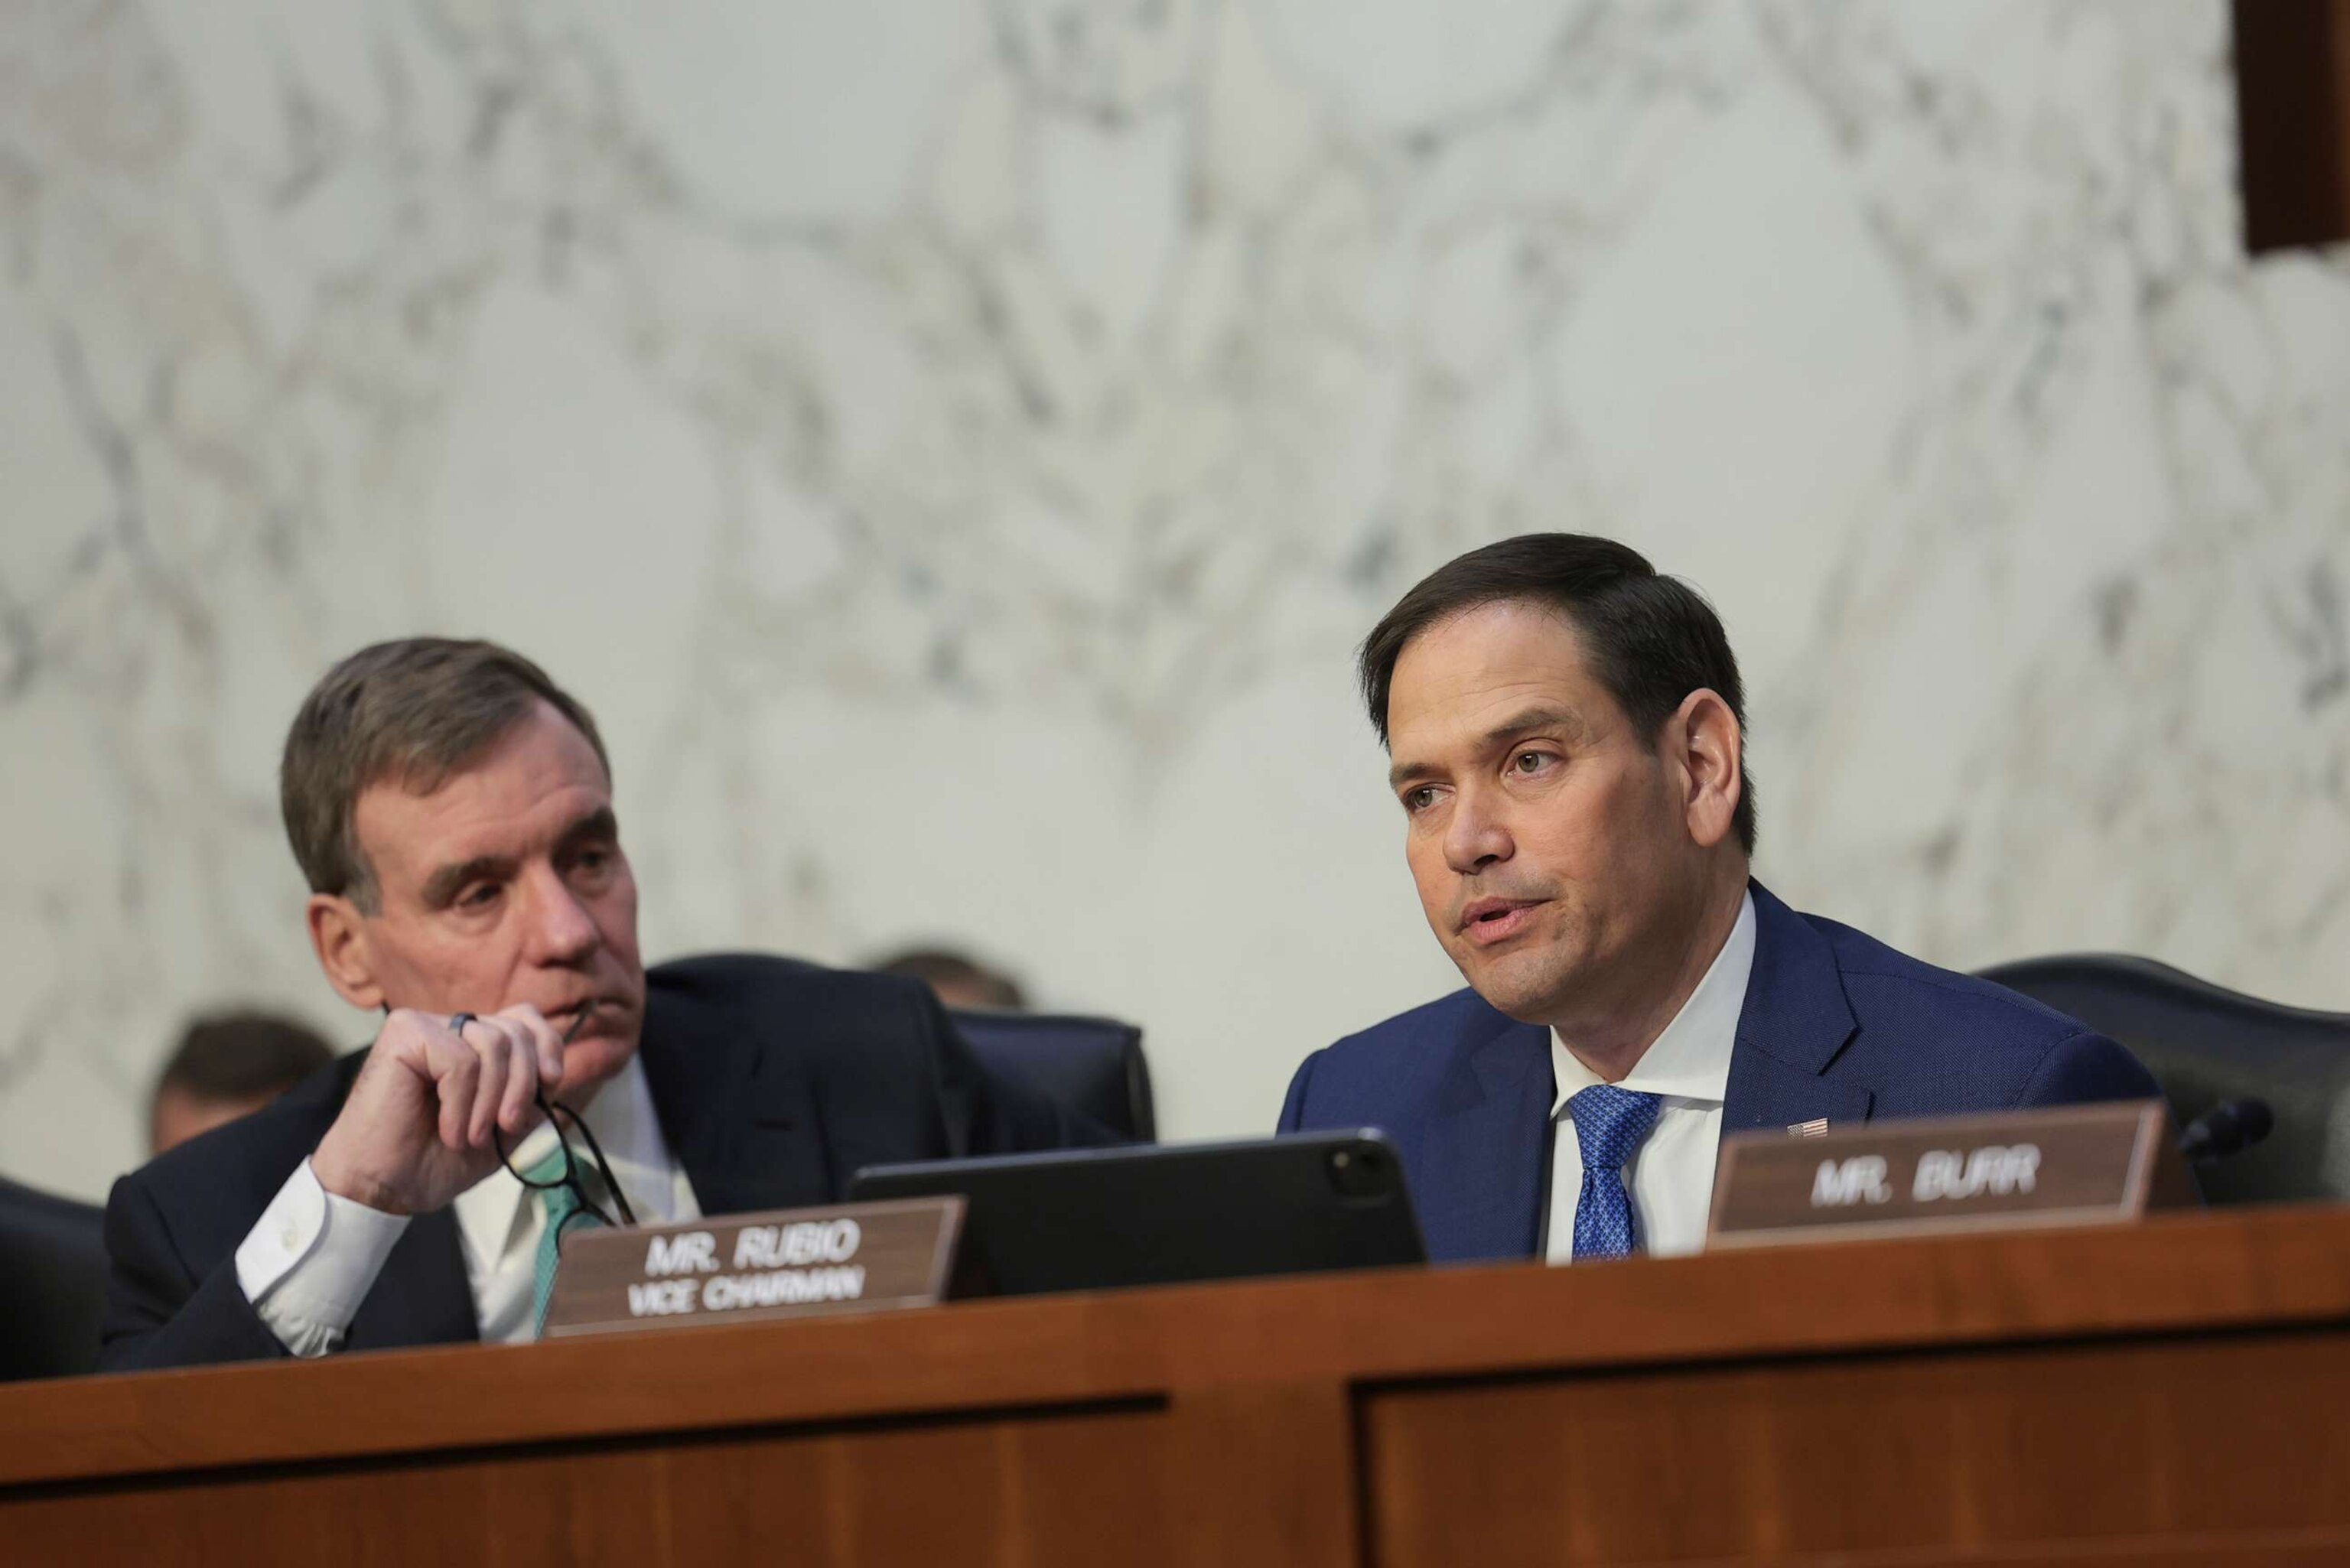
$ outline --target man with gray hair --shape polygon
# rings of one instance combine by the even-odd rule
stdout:
[[[255,1115],[196,1139],[117,1183],[105,1220],[111,1271],[100,1365],[109,1369],[179,1366],[393,1345],[536,1337],[565,1235],[603,1220],[668,1221],[837,1200],[859,1166],[1097,1142],[1106,1135],[982,1067],[919,983],[742,954],[643,967],[637,944],[637,883],[621,846],[605,747],[589,712],[527,659],[489,642],[419,638],[366,648],[332,669],[302,704],[283,753],[280,798],[290,842],[308,880],[307,932],[324,973],[347,1002],[385,1014],[372,1045]]]

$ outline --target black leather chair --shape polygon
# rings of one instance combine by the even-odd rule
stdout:
[[[107,1272],[100,1209],[0,1179],[0,1381],[66,1376],[89,1372],[95,1367]]]
[[[2157,1077],[2181,1127],[2223,1099],[2254,1096],[2271,1105],[2276,1123],[2267,1140],[2238,1155],[2196,1168],[2199,1180],[2212,1204],[2350,1198],[2350,1016],[2279,1005],[2218,987],[2159,962],[2128,956],[2088,954],[2024,960],[1987,968],[1981,975],[2069,1014],[2130,1048]]]
[[[1154,1142],[1156,1135],[1152,1092],[1139,1027],[1113,1020],[1089,1017],[971,1010],[951,1012],[955,1026],[988,1066],[1046,1094],[1134,1142]]]

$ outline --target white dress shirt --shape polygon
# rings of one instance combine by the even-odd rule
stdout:
[[[1657,1122],[1626,1173],[1644,1252],[1659,1257],[1700,1251],[1709,1218],[1730,1065],[1754,956],[1756,917],[1751,890],[1723,946],[1684,1005],[1617,1086],[1661,1098]],[[1572,1262],[1575,1219],[1584,1169],[1576,1130],[1565,1105],[1574,1093],[1604,1081],[1574,1056],[1554,1033],[1551,1043],[1556,1092],[1553,1113],[1555,1132],[1545,1257],[1552,1263]]]
[[[337,1348],[409,1220],[325,1191],[306,1159],[274,1199],[235,1254],[239,1282],[265,1324],[296,1356],[322,1356]],[[457,1198],[453,1206],[482,1342],[513,1343],[529,1340],[537,1246],[545,1227],[545,1210],[537,1197],[501,1167]],[[650,1225],[700,1218],[702,1214],[690,1181],[666,1144],[641,1064],[634,1056],[581,1113],[638,1219]],[[540,1127],[513,1150],[515,1166],[525,1168],[554,1146],[553,1127]],[[584,1172],[595,1169],[583,1139],[573,1139],[574,1154]]]

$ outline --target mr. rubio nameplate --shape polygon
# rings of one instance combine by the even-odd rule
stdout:
[[[963,1216],[962,1198],[939,1197],[740,1215],[666,1226],[575,1231],[566,1238],[544,1329],[545,1338],[932,1305],[943,1297]]]
[[[1953,1230],[2093,1224],[2137,1218],[2150,1209],[2194,1203],[2193,1187],[2175,1149],[2168,1110],[2159,1101],[2125,1102],[1922,1120],[1870,1123],[1805,1137],[1767,1130],[1737,1135],[1721,1142],[1707,1245],[1708,1249]]]

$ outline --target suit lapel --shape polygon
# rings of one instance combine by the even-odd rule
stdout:
[[[702,1210],[709,1215],[738,1211],[745,1208],[732,1179],[741,1167],[733,1147],[743,1120],[720,1114],[730,1098],[738,1102],[752,1064],[754,1043],[741,1028],[728,1028],[725,1013],[693,996],[650,989],[639,1055],[665,1140],[685,1171]]]
[[[724,1007],[658,977],[649,993],[647,1021],[639,1052],[665,1140],[684,1169],[704,1215],[721,1215],[820,1203],[835,1196],[827,1170],[821,1119],[806,1074],[787,1070],[787,1054],[764,1052],[754,1023],[738,1009]]]
[[[1833,950],[1826,940],[1758,883],[1751,884],[1756,911],[1756,950],[1737,1031],[1724,1106],[1723,1133],[1783,1127],[1824,1117],[1832,1126],[1867,1119],[1874,1093],[1864,1085],[1829,1075],[1830,1068],[1857,1029]]]
[[[1449,1260],[1529,1256],[1534,1249],[1543,1192],[1547,1124],[1555,1090],[1545,1029],[1495,1016],[1503,1026],[1493,1036],[1470,1049],[1447,1080],[1438,1116],[1427,1126],[1414,1173],[1417,1199],[1432,1258]]]

